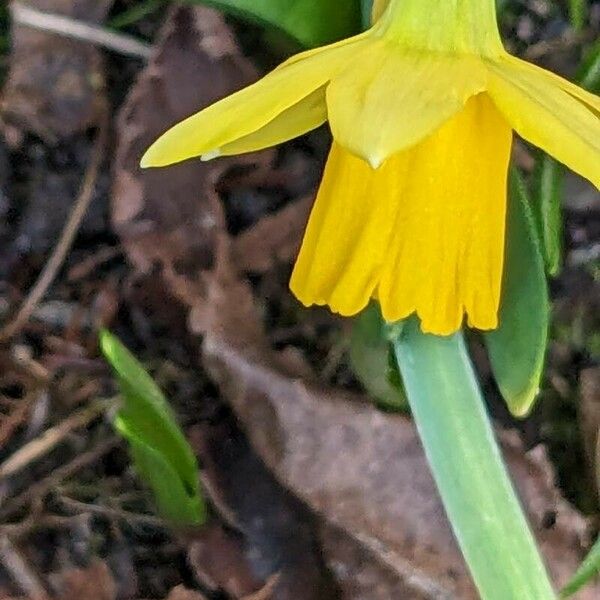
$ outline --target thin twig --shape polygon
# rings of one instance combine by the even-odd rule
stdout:
[[[23,4],[14,0],[11,4],[11,15],[15,24],[63,36],[90,43],[129,56],[146,60],[151,56],[151,46],[130,36],[114,32],[61,15],[41,11]]]
[[[65,516],[49,514],[45,514],[40,516],[35,516],[29,515],[25,520],[15,523],[0,524],[0,539],[7,536],[14,540],[18,540],[40,531],[58,529],[70,529],[79,524],[88,522],[91,515],[77,514],[78,515]]]
[[[96,402],[72,415],[57,425],[45,431],[42,435],[23,446],[0,465],[0,479],[7,477],[21,470],[48,453],[73,431],[89,424],[111,406],[105,402]]]
[[[124,521],[131,525],[143,525],[163,529],[168,529],[168,525],[164,520],[152,515],[137,513],[121,509],[108,507],[79,501],[74,499],[62,496],[57,499],[64,508],[80,513],[88,513],[104,517],[110,519],[114,519]]]
[[[11,437],[17,428],[23,424],[32,404],[35,396],[31,394],[18,401],[8,414],[0,419],[0,447],[5,447],[6,443]]]
[[[40,577],[24,555],[12,542],[8,536],[0,537],[0,561],[5,568],[10,574],[13,579],[25,593],[40,600],[45,600],[49,598],[48,594]]]
[[[108,118],[106,109],[104,109],[90,159],[84,177],[80,191],[59,239],[51,255],[36,282],[14,318],[0,332],[0,341],[5,341],[13,336],[24,326],[57,275],[74,241],[87,210],[92,200],[96,182],[103,158],[108,136]]]
[[[101,442],[96,446],[90,450],[77,456],[71,461],[55,470],[42,480],[30,486],[17,496],[5,502],[0,511],[0,521],[4,521],[9,517],[28,503],[36,499],[40,499],[65,479],[72,476],[80,470],[88,466],[113,449],[122,441],[114,436]]]

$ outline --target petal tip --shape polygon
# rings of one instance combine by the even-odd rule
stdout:
[[[161,167],[166,166],[172,162],[165,158],[164,154],[160,153],[158,146],[160,139],[149,146],[143,155],[140,160],[140,168],[145,169],[155,167]]]
[[[148,149],[141,158],[139,164],[142,169],[146,169],[151,167],[155,165],[153,165],[152,157]]]
[[[203,153],[200,158],[202,162],[208,162],[212,160],[221,156],[222,156],[221,150],[222,149],[219,148]]]
[[[375,170],[376,170],[383,165],[384,159],[383,159],[379,157],[369,158],[368,163],[374,171]]]

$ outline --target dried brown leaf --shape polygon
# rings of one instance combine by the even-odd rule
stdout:
[[[206,300],[217,263],[225,266],[222,257],[229,253],[229,237],[226,233],[224,209],[214,188],[222,173],[233,165],[267,164],[270,154],[241,159],[226,159],[211,163],[190,163],[156,171],[141,172],[137,164],[144,148],[169,125],[255,78],[254,68],[243,58],[221,16],[206,8],[184,8],[172,10],[159,40],[156,54],[140,77],[120,116],[120,137],[116,163],[113,210],[113,222],[130,260],[139,272],[148,277],[157,268],[172,294],[189,309],[194,328],[202,331],[203,314],[207,306]],[[284,526],[294,527],[293,517],[286,513],[285,522],[275,523],[282,513],[276,511],[263,518],[265,511],[273,510],[273,504],[261,505],[265,498],[264,486],[253,486],[260,497],[253,500],[255,511],[253,515],[243,515],[248,529],[242,537],[218,526],[200,533],[189,546],[190,562],[199,580],[209,587],[226,590],[232,597],[241,598],[264,590],[265,578],[273,574],[286,551],[282,539],[297,538],[294,554],[302,564],[288,568],[278,587],[278,598],[295,598],[298,594],[285,596],[292,585],[305,590],[318,585],[319,570],[313,557],[315,542],[309,538],[299,551],[297,539],[305,540],[282,530]],[[263,533],[255,529],[263,519],[277,538],[266,548]],[[238,170],[239,181],[262,180],[260,171]],[[220,273],[235,286],[239,278],[226,268]],[[253,550],[259,537],[263,546],[258,550]],[[258,323],[245,323],[246,327],[258,327]],[[294,563],[293,557],[284,559],[288,563]],[[249,308],[254,300],[248,295]],[[257,483],[247,479],[249,486]]]

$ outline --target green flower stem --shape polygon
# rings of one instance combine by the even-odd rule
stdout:
[[[435,480],[452,527],[483,600],[547,600],[556,598],[535,542],[509,478],[487,414],[477,380],[461,333],[448,338],[422,334],[417,319],[410,319],[404,323],[390,327],[389,332],[415,421]]]

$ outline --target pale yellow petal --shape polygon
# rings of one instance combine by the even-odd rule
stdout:
[[[322,125],[327,119],[327,113],[325,99],[325,87],[318,89],[307,97],[286,110],[260,129],[248,135],[223,146],[218,151],[218,156],[236,155],[255,151],[274,146],[308,132]]]
[[[310,115],[299,118],[297,111],[294,117],[301,126],[296,135],[303,134],[314,113],[311,103],[301,102],[313,97],[314,92],[328,83],[332,77],[344,67],[365,42],[357,37],[332,46],[310,51],[292,59],[254,84],[231,95],[188,118],[171,128],[150,147],[142,159],[142,167],[163,166],[203,155],[218,155],[223,147],[260,130],[297,103],[309,110]],[[292,129],[288,127],[285,131],[286,140],[295,135]],[[272,139],[277,139],[272,130],[269,134]],[[316,119],[315,127],[321,123]]]
[[[381,270],[389,250],[398,204],[398,188],[407,175],[392,160],[376,172],[365,162],[353,156],[334,143],[291,281],[290,286],[295,295],[306,305],[317,304],[328,304],[333,311],[345,315],[355,314],[366,306],[378,282]]]
[[[544,77],[549,83],[553,83],[575,98],[587,105],[593,110],[600,113],[600,97],[586,90],[564,78],[550,71],[524,61],[522,61],[514,57],[509,57],[508,60],[517,64],[521,69],[528,70],[533,73],[533,77]]]
[[[510,127],[486,95],[482,94],[470,100],[464,109],[419,145],[401,155],[410,166],[410,172],[398,200],[400,207],[394,227],[394,249],[390,248],[377,293],[386,321],[396,321],[416,312],[421,319],[423,331],[441,335],[451,334],[459,328],[466,312],[471,326],[481,329],[496,328],[503,266],[507,175],[512,136]]]
[[[503,60],[489,62],[490,77],[489,92],[495,103],[519,135],[539,147],[600,188],[600,99],[561,78],[556,75],[512,57],[507,57]]]
[[[342,73],[333,79],[327,90],[327,99],[329,118],[334,138],[346,149],[377,167],[389,157],[414,145],[431,133],[452,116],[463,108],[468,99],[486,88],[487,72],[484,65],[475,56],[401,51],[392,44],[383,40],[374,40]]]

